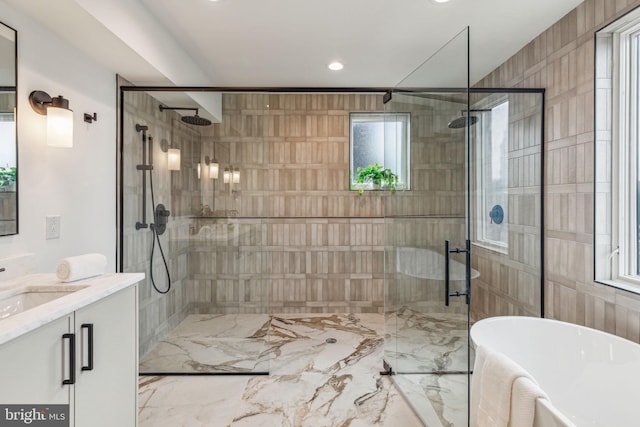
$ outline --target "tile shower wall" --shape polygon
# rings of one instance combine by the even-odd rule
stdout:
[[[545,130],[545,286],[545,310],[548,317],[589,326],[640,342],[640,296],[593,282],[593,245],[594,203],[593,199],[594,167],[594,31],[640,4],[638,0],[587,0],[544,32],[478,84],[485,87],[546,87]]]
[[[391,110],[411,113],[411,191],[388,195],[385,201],[385,226],[387,294],[387,306],[385,311],[389,315],[406,308],[420,312],[467,311],[462,299],[453,299],[451,307],[444,308],[443,278],[417,278],[398,268],[400,250],[409,252],[413,248],[425,248],[437,253],[442,253],[445,240],[450,240],[455,247],[464,245],[465,227],[465,129],[451,129],[446,125],[454,117],[458,117],[466,107],[465,96],[440,93],[420,96],[394,95]],[[439,266],[422,266],[422,270],[437,271]],[[387,329],[392,332],[395,328],[387,321]],[[421,262],[428,262],[429,257]]]
[[[188,293],[191,310],[197,312],[300,312],[381,312],[383,304],[383,198],[378,194],[359,194],[349,190],[349,111],[382,111],[382,96],[368,94],[223,94],[222,122],[204,130],[203,153],[216,158],[222,168],[239,168],[240,183],[224,184],[222,178],[210,181],[192,233],[202,239],[189,263],[193,276]]]
[[[367,192],[362,195],[349,190],[349,112],[383,112],[382,96],[369,94],[236,94],[223,94],[223,119],[206,130],[203,136],[203,156],[215,157],[223,168],[239,168],[241,178],[238,184],[226,184],[220,179],[203,183],[202,203],[196,207],[192,234],[195,240],[189,266],[193,278],[188,285],[189,310],[197,313],[262,312],[268,307],[269,312],[382,312],[384,305],[384,215],[423,216],[425,220],[408,224],[403,219],[394,225],[393,236],[403,236],[416,247],[433,240],[444,228],[434,226],[434,216],[453,217],[451,227],[444,227],[454,234],[463,232],[464,198],[460,191],[464,183],[462,168],[464,144],[451,144],[451,132],[442,132],[452,114],[459,114],[461,104],[449,103],[451,112],[439,112],[443,101],[407,98],[402,110],[412,112],[411,150],[412,192],[394,193]],[[402,287],[402,301],[415,301],[417,287]],[[433,128],[435,121],[443,129]]]
[[[526,93],[512,93],[508,95],[509,109],[508,166],[508,215],[503,224],[508,227],[508,251],[504,253],[474,244],[472,264],[481,275],[473,281],[472,318],[477,320],[496,315],[524,315],[540,317],[541,307],[541,263],[542,259],[541,230],[542,136],[541,95]]]
[[[123,232],[123,254],[121,254],[124,272],[145,272],[146,277],[139,287],[139,331],[140,355],[144,353],[186,316],[187,299],[185,282],[188,278],[189,230],[189,216],[194,197],[198,201],[200,190],[197,185],[196,166],[200,151],[200,136],[197,130],[182,123],[176,113],[171,111],[159,112],[159,102],[144,92],[125,92],[124,97],[122,156],[123,160],[124,220],[121,225]],[[154,237],[149,228],[136,230],[136,221],[142,221],[142,172],[135,169],[137,165],[142,163],[142,133],[135,131],[135,124],[147,125],[149,129],[147,134],[153,138],[153,180],[155,204],[162,203],[172,213],[165,234],[160,237],[171,275],[171,291],[165,295],[158,294],[152,287],[149,265],[150,253]],[[167,154],[160,149],[164,142],[181,149],[182,166],[180,171],[167,171]],[[167,282],[164,264],[156,242],[153,266],[153,276],[159,289],[166,290]],[[147,174],[147,223],[153,222],[149,176]]]

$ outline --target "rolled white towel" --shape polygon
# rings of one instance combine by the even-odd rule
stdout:
[[[56,270],[56,274],[59,279],[64,282],[69,282],[104,274],[107,266],[107,259],[104,255],[96,253],[65,258],[60,261]]]

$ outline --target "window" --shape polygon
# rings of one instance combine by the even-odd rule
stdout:
[[[506,249],[508,245],[508,227],[507,223],[508,201],[508,146],[509,124],[509,101],[503,101],[487,109],[479,110],[471,110],[471,115],[480,118],[472,130],[474,139],[476,162],[476,172],[475,182],[477,199],[475,202],[477,207],[476,230],[476,242],[500,250]]]
[[[640,12],[634,12],[613,23],[596,34],[596,121],[595,161],[596,165],[595,188],[595,254],[596,280],[607,282],[636,292],[640,291],[640,160],[639,139],[640,123]]]
[[[358,169],[377,164],[389,169],[398,177],[396,188],[401,189],[409,189],[409,149],[410,117],[409,113],[350,113],[350,159],[351,185],[352,189],[357,186]]]

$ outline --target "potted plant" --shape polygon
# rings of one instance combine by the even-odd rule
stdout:
[[[0,166],[0,189],[3,189],[5,191],[15,191],[16,175],[17,167],[9,167],[8,165],[5,167]]]
[[[375,164],[357,168],[357,175],[355,179],[356,188],[359,188],[359,195],[363,194],[365,188],[369,187],[374,188],[390,189],[392,191],[396,190],[398,183],[398,176],[390,169],[376,163]]]

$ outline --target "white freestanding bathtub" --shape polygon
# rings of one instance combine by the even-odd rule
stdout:
[[[607,333],[569,323],[546,319],[526,317],[493,317],[476,322],[471,329],[471,338],[476,346],[481,345],[504,354],[523,368],[536,379],[539,385],[547,394],[554,407],[578,427],[625,427],[640,426],[640,345]],[[537,418],[545,418],[544,414],[535,413]],[[536,411],[541,410],[538,404]]]

